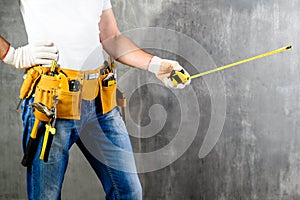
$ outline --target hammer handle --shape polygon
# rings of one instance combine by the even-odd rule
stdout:
[[[35,122],[30,135],[30,138],[27,144],[21,164],[25,167],[26,167],[30,166],[32,162],[36,152],[38,144],[36,139],[38,130],[38,125],[39,127],[40,120],[36,119],[35,118]]]

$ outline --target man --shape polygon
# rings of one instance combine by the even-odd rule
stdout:
[[[140,49],[130,40],[120,33],[111,6],[110,0],[93,0],[89,1],[73,0],[45,0],[41,1],[33,0],[20,0],[20,6],[28,36],[29,44],[25,46],[15,49],[0,35],[0,56],[3,62],[21,69],[33,69],[37,66],[42,66],[42,72],[34,86],[35,90],[22,102],[23,138],[24,151],[32,138],[38,140],[38,146],[33,159],[28,165],[27,176],[27,190],[29,199],[60,199],[62,185],[68,161],[69,150],[74,142],[78,145],[96,173],[102,183],[107,199],[142,199],[142,189],[136,171],[130,141],[123,121],[118,110],[115,106],[113,91],[106,93],[110,85],[105,85],[104,80],[113,74],[112,70],[102,76],[99,67],[103,64],[104,60],[102,53],[103,49],[116,60],[127,65],[154,73],[167,87],[182,88],[191,82],[175,85],[170,79],[170,73],[174,70],[184,70],[176,61],[166,60],[152,55]],[[33,102],[43,102],[48,105],[50,97],[44,101],[43,97],[40,97],[40,92],[50,87],[48,82],[42,86],[43,78],[49,79],[49,67],[56,60],[63,75],[67,76],[70,85],[71,79],[80,82],[80,90],[76,92],[62,91],[62,86],[52,86],[55,90],[52,97],[58,94],[57,117],[55,124],[56,130],[47,163],[39,158],[43,145],[44,129],[45,123],[37,123],[40,136],[32,137],[32,133],[35,126],[35,121],[40,120],[32,106]],[[64,102],[67,94],[77,94],[82,96],[82,100],[73,97],[71,104],[81,108],[79,113],[75,114],[74,106],[64,110],[64,106],[69,106],[60,102]],[[71,108],[72,115],[65,117],[64,112],[68,112]],[[79,75],[84,74],[81,78],[71,76],[75,73]],[[47,109],[54,107],[55,102]],[[51,79],[51,84],[57,80]]]

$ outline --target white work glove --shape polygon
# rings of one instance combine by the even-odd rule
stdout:
[[[156,56],[154,56],[151,60],[148,70],[149,71],[155,74],[157,78],[163,82],[167,87],[172,88],[181,89],[190,84],[191,80],[190,78],[187,82],[178,84],[176,85],[171,81],[170,76],[172,71],[174,70],[179,71],[184,70],[184,74],[190,76],[186,70],[176,61],[164,59],[162,59]]]
[[[14,49],[14,48],[10,46],[7,54],[3,60],[4,63],[14,66],[17,68],[24,69],[29,68],[35,65],[51,65],[52,61],[58,59],[58,50],[55,45],[51,42],[36,42],[38,43],[29,44],[25,46]]]

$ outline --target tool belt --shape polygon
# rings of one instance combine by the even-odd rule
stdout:
[[[117,87],[114,70],[115,64],[114,62],[109,63],[105,61],[104,65],[97,69],[88,71],[79,71],[66,69],[56,68],[56,74],[52,76],[48,74],[51,72],[49,67],[36,66],[31,68],[27,71],[26,77],[22,85],[20,92],[20,99],[28,98],[34,93],[34,102],[38,102],[44,104],[50,109],[54,107],[53,96],[58,95],[58,101],[56,105],[57,114],[57,118],[66,119],[72,119],[79,120],[81,112],[81,100],[92,100],[98,97],[100,100],[103,114],[108,112],[118,105],[121,106],[125,106],[126,102],[122,92],[118,91],[118,95],[119,99],[117,101]],[[35,109],[34,113],[36,118],[42,121],[48,122],[49,118],[43,113]]]

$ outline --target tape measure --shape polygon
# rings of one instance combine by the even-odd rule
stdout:
[[[177,71],[173,70],[170,75],[170,78],[174,85],[176,86],[181,83],[183,84],[192,79],[196,78],[213,73],[219,71],[227,69],[244,63],[248,62],[265,57],[279,53],[292,49],[292,45],[287,45],[287,46],[268,52],[255,56],[239,61],[223,66],[197,74],[190,76],[185,73],[183,69],[179,71]]]
[[[178,84],[185,83],[190,80],[190,76],[188,74],[187,75],[183,69],[179,71],[175,70],[173,70],[170,75],[170,78],[174,85],[177,86]]]

